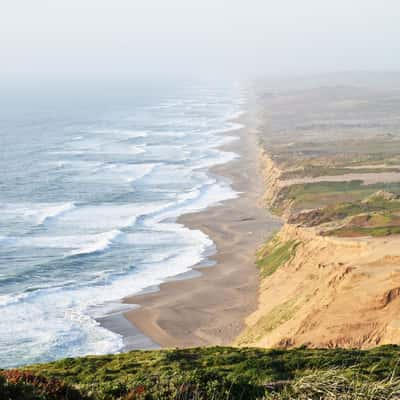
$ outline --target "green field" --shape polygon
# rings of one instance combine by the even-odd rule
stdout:
[[[300,211],[306,209],[312,209],[336,204],[346,202],[355,202],[360,201],[373,194],[381,190],[400,195],[400,183],[379,183],[371,185],[363,185],[362,181],[356,180],[354,181],[332,182],[319,182],[291,185],[282,189],[278,197],[278,203],[287,200],[291,201],[293,209]]]
[[[284,180],[291,179],[299,178],[310,177],[314,178],[324,176],[337,176],[358,173],[356,174],[375,173],[400,172],[400,168],[394,167],[381,168],[377,167],[368,167],[363,168],[361,167],[356,169],[347,167],[331,166],[314,164],[310,164],[303,167],[288,171],[283,172],[283,174],[279,177]]]

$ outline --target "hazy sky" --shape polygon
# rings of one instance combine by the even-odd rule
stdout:
[[[248,76],[256,74],[320,72],[342,70],[400,69],[400,0],[394,0],[5,0],[0,0],[0,77],[47,77],[158,76],[206,76],[235,75]]]

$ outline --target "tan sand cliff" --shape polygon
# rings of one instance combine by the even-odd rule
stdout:
[[[266,189],[264,193],[263,199],[268,206],[272,207],[277,196],[279,192],[282,187],[282,181],[279,179],[282,173],[281,169],[275,164],[270,156],[262,148],[260,151],[259,160],[260,168],[262,173],[264,184]]]
[[[296,243],[295,249],[289,260],[285,262],[272,274],[263,278],[260,286],[258,309],[246,319],[247,329],[236,339],[236,344],[243,346],[282,347],[293,347],[305,345],[311,347],[332,347],[365,348],[391,343],[400,344],[400,235],[377,238],[362,237],[358,238],[345,238],[321,236],[318,228],[306,228],[286,223],[274,239],[279,243]],[[264,199],[272,209],[284,184],[280,181],[281,171],[268,154],[262,151],[260,157],[266,188]],[[286,202],[283,215],[285,221],[290,214],[290,203]]]

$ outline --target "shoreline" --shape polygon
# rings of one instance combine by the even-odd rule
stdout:
[[[205,345],[223,345],[231,343],[245,327],[244,319],[257,308],[259,284],[259,274],[255,264],[255,251],[281,224],[279,219],[270,215],[267,209],[262,207],[260,203],[264,190],[263,181],[259,167],[259,150],[257,132],[245,126],[234,133],[239,139],[221,147],[222,150],[236,152],[240,157],[225,164],[209,168],[209,172],[230,181],[232,187],[238,194],[237,198],[223,201],[220,205],[212,206],[200,212],[182,215],[177,221],[190,228],[201,230],[212,239],[216,247],[215,254],[206,258],[201,264],[193,267],[188,273],[174,277],[161,284],[158,289],[124,298],[123,303],[140,306],[123,314],[133,328],[157,346],[166,347],[187,347]],[[119,331],[122,335],[126,338],[126,333]],[[210,261],[215,264],[210,268]]]

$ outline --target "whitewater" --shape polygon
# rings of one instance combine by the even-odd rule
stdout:
[[[9,98],[0,115],[0,368],[88,354],[116,353],[124,348],[124,338],[100,326],[98,319],[121,309],[121,299],[191,269],[214,250],[213,242],[202,232],[190,229],[176,221],[180,215],[201,210],[237,196],[227,181],[210,173],[209,167],[235,159],[238,155],[219,149],[224,144],[235,139],[235,131],[242,126],[231,120],[242,111],[244,96],[238,85],[201,85],[197,84],[148,86],[142,84],[123,88],[102,96],[97,93],[79,93],[79,101],[57,92],[47,93],[38,98],[36,93],[26,93],[24,103]]]

